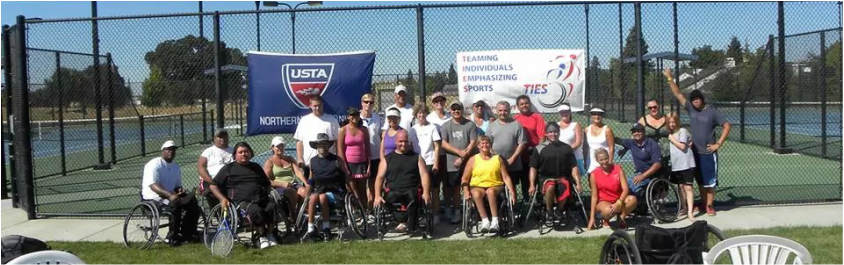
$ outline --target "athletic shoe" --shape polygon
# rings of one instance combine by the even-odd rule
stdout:
[[[269,242],[270,246],[274,246],[278,244],[278,241],[275,235],[275,233],[269,233],[267,236],[267,238]]]
[[[266,237],[260,237],[259,240],[260,244],[260,248],[263,249],[267,248],[271,246],[271,244],[268,238]]]
[[[374,224],[376,221],[376,219],[374,215],[370,214],[367,217],[367,223],[370,224]]]
[[[605,228],[609,228],[610,226],[609,220],[607,219],[602,219],[602,227]]]
[[[715,211],[713,206],[707,206],[706,209],[707,215],[710,216],[716,216],[716,211]]]
[[[484,220],[481,225],[480,230],[481,233],[486,233],[490,231],[490,225],[489,221],[485,220]]]
[[[492,233],[498,233],[499,231],[499,223],[497,222],[492,222],[489,227],[489,232]]]

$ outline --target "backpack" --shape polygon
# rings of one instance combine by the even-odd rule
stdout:
[[[639,249],[643,264],[703,264],[702,253],[706,247],[708,234],[708,226],[706,221],[695,221],[691,226],[680,228],[662,228],[650,225],[640,226],[636,228],[636,244]]]
[[[10,235],[2,237],[2,261],[0,264],[5,264],[14,259],[29,253],[40,251],[49,250],[51,249],[46,243],[40,240],[33,238],[17,235]]]

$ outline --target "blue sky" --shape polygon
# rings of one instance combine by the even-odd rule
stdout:
[[[456,52],[497,49],[586,49],[584,5],[553,5],[548,6],[456,8],[425,9],[426,68],[428,72],[443,71],[454,61]],[[376,74],[402,74],[417,69],[416,14],[415,9],[319,12],[298,12],[296,23],[297,53],[323,53],[362,50],[377,50]],[[680,53],[690,53],[692,48],[709,45],[723,50],[733,35],[754,49],[765,44],[768,34],[776,34],[776,4],[772,2],[725,3],[678,3]],[[141,82],[149,73],[142,56],[162,41],[181,38],[189,34],[198,35],[197,17],[105,21],[100,23],[101,52],[111,52],[123,75],[133,82]],[[29,46],[91,53],[90,22],[30,24]],[[590,57],[597,56],[605,68],[610,58],[619,56],[618,4],[597,3],[590,5]],[[837,2],[786,2],[786,34],[791,34],[838,27],[840,23]],[[90,2],[2,2],[2,24],[13,24],[16,14],[47,19],[90,16]],[[652,52],[673,51],[672,18],[671,4],[644,3],[642,8],[643,34]],[[186,2],[99,2],[99,16],[109,16],[197,12],[197,1]],[[257,49],[255,15],[231,15],[222,18],[222,40],[229,46],[245,51]],[[261,15],[262,51],[291,52],[290,18],[288,14],[279,13]],[[231,2],[215,2],[205,1],[205,11],[253,10],[255,1]],[[326,7],[416,4],[420,2],[325,2]],[[622,9],[622,31],[624,39],[634,22],[633,4],[625,4]],[[49,56],[31,56],[30,63],[37,69],[49,69],[52,61]],[[790,48],[789,53],[804,54],[817,45],[808,39],[794,46],[806,46],[806,51]],[[84,68],[87,58],[62,58],[67,65]],[[34,84],[50,75],[51,69],[31,73]],[[212,25],[210,16],[204,20],[205,36],[210,38]]]

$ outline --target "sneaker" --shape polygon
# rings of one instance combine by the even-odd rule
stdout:
[[[696,214],[700,212],[700,208],[698,206],[694,206],[693,209],[693,213]]]
[[[490,227],[490,223],[488,221],[484,220],[481,225],[480,230],[481,233],[485,233],[489,232]]]
[[[462,219],[462,215],[460,210],[455,210],[453,215],[451,219],[450,218],[450,223],[452,224],[456,224],[460,223],[461,219]]]
[[[716,216],[716,211],[715,211],[713,206],[707,206],[706,209],[706,214],[709,216]]]
[[[274,246],[278,244],[278,241],[275,235],[275,233],[269,233],[267,236],[267,238],[269,242],[270,246]]]
[[[499,223],[497,222],[492,222],[489,227],[489,232],[492,233],[498,233],[499,231]]]
[[[609,220],[607,219],[602,219],[602,227],[605,228],[609,228],[610,226]]]
[[[260,237],[259,240],[260,243],[259,244],[260,248],[263,249],[267,248],[271,246],[271,244],[268,238],[266,237]]]

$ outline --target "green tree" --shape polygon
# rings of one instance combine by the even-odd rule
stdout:
[[[99,77],[102,105],[104,109],[108,107],[112,99],[109,98],[109,91],[112,90],[113,99],[115,108],[131,104],[132,97],[132,93],[130,89],[126,84],[125,79],[119,74],[119,70],[117,66],[110,67],[105,62],[99,66]],[[83,71],[83,73],[92,83],[95,78],[95,66],[90,66]],[[92,105],[95,104],[95,97],[91,97],[90,101]]]
[[[162,71],[156,67],[152,67],[150,73],[149,77],[143,82],[142,87],[142,91],[141,104],[145,106],[152,107],[156,107],[161,106],[165,98],[166,92],[166,86],[162,79]]]
[[[690,66],[696,68],[706,68],[716,66],[720,66],[724,63],[726,56],[723,50],[713,50],[711,45],[705,45],[702,47],[692,49],[692,54],[698,56],[698,59],[693,61],[689,63]]]
[[[447,84],[457,84],[458,82],[458,75],[455,69],[455,68],[454,64],[451,64],[448,71],[447,82]]]
[[[736,36],[733,36],[731,39],[726,52],[726,57],[732,57],[734,60],[737,66],[743,64],[744,60],[743,50],[740,42]]]

